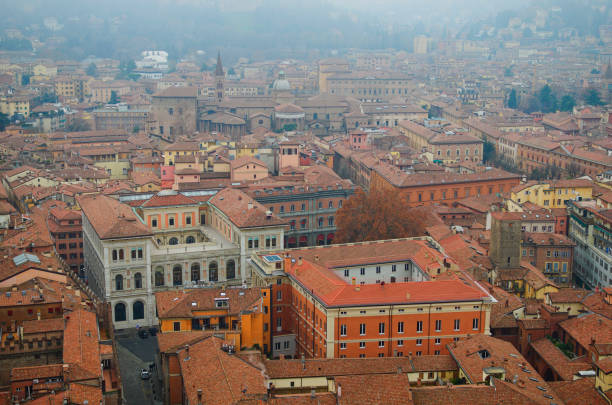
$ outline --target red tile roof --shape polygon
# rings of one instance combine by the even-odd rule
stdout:
[[[591,343],[608,343],[612,342],[612,320],[595,313],[587,313],[563,321],[558,324],[565,332],[580,344],[583,348],[588,349]]]
[[[100,377],[102,373],[100,361],[99,334],[96,314],[92,312],[82,309],[78,309],[65,315],[66,323],[64,331],[63,357],[64,363],[80,367],[86,372],[96,377]]]
[[[173,206],[188,205],[197,205],[198,203],[194,200],[189,197],[179,193],[165,190],[153,196],[149,200],[142,204],[142,208],[167,207]]]
[[[264,206],[253,199],[243,192],[239,190],[231,188],[225,188],[209,199],[209,203],[213,205],[227,216],[232,223],[240,228],[262,227],[273,226],[282,226],[286,224],[286,221],[273,214],[267,215],[267,210]]]
[[[115,199],[102,195],[84,195],[77,198],[78,203],[81,207],[84,214],[100,238],[101,239],[108,239],[132,237],[147,236],[152,234],[146,225],[142,223],[138,217],[127,204],[124,204]]]
[[[547,338],[543,338],[536,341],[532,341],[529,346],[564,380],[572,380],[579,371],[592,370],[591,365],[587,359],[583,357],[571,360],[557,347]]]
[[[223,308],[223,312],[230,314],[237,314],[250,309],[257,305],[262,297],[262,291],[258,288],[233,288],[224,290],[218,289],[203,289],[166,291],[155,293],[158,315],[159,318],[192,317],[192,311],[200,311],[213,310],[217,309],[216,300],[221,299],[227,299],[228,303],[228,307]]]
[[[511,343],[485,335],[477,334],[448,345],[448,350],[468,379],[472,384],[484,383],[485,375],[484,370],[490,367],[503,368],[506,381],[499,381],[516,392],[527,397],[535,403],[548,405],[552,402],[561,403],[559,397],[547,384],[544,380]],[[513,383],[514,376],[518,379]],[[543,395],[552,396],[548,398]]]
[[[581,378],[576,380],[548,382],[549,384],[555,391],[563,401],[564,405],[582,405],[586,404],[593,405],[607,405],[608,403],[595,387],[595,378]]]
[[[180,351],[178,355],[183,381],[183,388],[187,401],[194,404],[198,403],[197,395],[198,390],[202,390],[202,403],[209,404],[231,404],[250,399],[254,399],[258,396],[267,393],[264,381],[264,376],[261,370],[246,362],[237,356],[229,354],[221,350],[223,340],[215,337],[209,337],[190,346],[188,350],[184,349]]]
[[[406,374],[382,375],[370,375],[339,376],[335,378],[337,390],[341,390],[341,395],[338,395],[338,405],[377,405],[381,404],[396,405],[411,405],[413,404],[408,377]]]

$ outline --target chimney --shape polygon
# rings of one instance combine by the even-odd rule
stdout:
[[[356,278],[354,277],[353,276],[351,280],[352,284],[352,285],[356,285]]]
[[[188,343],[185,347],[186,355],[188,358],[189,356],[189,347]]]
[[[202,389],[197,389],[197,397],[198,405],[202,405]]]
[[[303,263],[301,255],[300,257],[299,255],[297,263],[299,265],[297,266],[301,266]]]

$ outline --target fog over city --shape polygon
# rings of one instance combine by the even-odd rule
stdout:
[[[612,0],[0,0],[0,405],[610,405],[612,395]]]
[[[376,1],[322,0],[306,1],[246,0],[242,1],[170,0],[93,1],[89,0],[25,0],[16,2],[3,1],[0,25],[7,28],[21,27],[27,32],[58,38],[57,50],[72,56],[124,57],[141,49],[167,49],[171,58],[180,57],[193,50],[202,49],[209,52],[220,47],[226,49],[230,58],[241,57],[263,58],[273,55],[311,57],[324,56],[335,50],[350,48],[411,50],[414,36],[423,34],[443,38],[477,38],[505,27],[510,17],[517,16],[529,21],[536,17],[535,10],[556,10],[546,23],[550,29],[575,28],[581,33],[596,33],[599,25],[610,21],[610,8],[605,0],[488,1],[484,0],[459,0],[409,1],[387,0]]]

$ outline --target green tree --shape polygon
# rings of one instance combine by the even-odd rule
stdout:
[[[109,101],[108,104],[118,104],[119,102],[119,98],[116,91],[112,90],[111,92],[111,96]]]
[[[91,127],[89,123],[85,120],[81,118],[74,118],[71,122],[64,127],[65,132],[76,132],[87,131],[91,130]]]
[[[507,105],[509,108],[516,109],[518,106],[517,94],[515,89],[512,89],[508,97]]]
[[[560,110],[565,112],[569,112],[573,111],[574,105],[575,107],[576,102],[573,96],[567,94],[562,97],[560,104]]]
[[[283,127],[283,131],[288,132],[295,131],[297,127],[297,125],[293,123],[291,124],[285,124]]]
[[[1,113],[0,114],[0,132],[1,132],[5,131],[6,127],[10,124],[10,120],[7,114]]]
[[[97,68],[96,64],[92,62],[87,68],[86,73],[88,76],[97,77],[98,73],[97,72]]]
[[[595,106],[599,106],[605,104],[601,101],[599,92],[594,88],[589,88],[585,91],[584,98],[584,102],[589,105]]]
[[[538,94],[538,97],[540,104],[542,112],[546,113],[553,112],[557,111],[557,100],[555,95],[548,84],[541,88]]]

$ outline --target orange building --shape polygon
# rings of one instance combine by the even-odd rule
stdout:
[[[345,358],[448,354],[445,345],[470,334],[488,334],[492,297],[475,282],[462,273],[450,273],[458,270],[457,265],[447,257],[432,238],[379,241],[308,248],[288,251],[283,255],[264,255],[252,257],[254,284],[272,285],[273,356],[301,356],[323,358]],[[444,280],[435,280],[443,276]]]
[[[451,204],[462,199],[473,196],[490,195],[507,192],[520,183],[520,176],[498,169],[494,169],[468,174],[446,173],[409,174],[391,165],[380,163],[372,169],[370,183],[370,191],[382,193],[398,191],[403,195],[411,206],[437,204]]]
[[[159,292],[155,294],[160,329],[162,333],[201,331],[217,331],[224,334],[226,341],[231,342],[237,348],[258,348],[265,353],[269,351],[270,333],[269,288],[234,288],[225,290],[219,289],[202,289]]]

